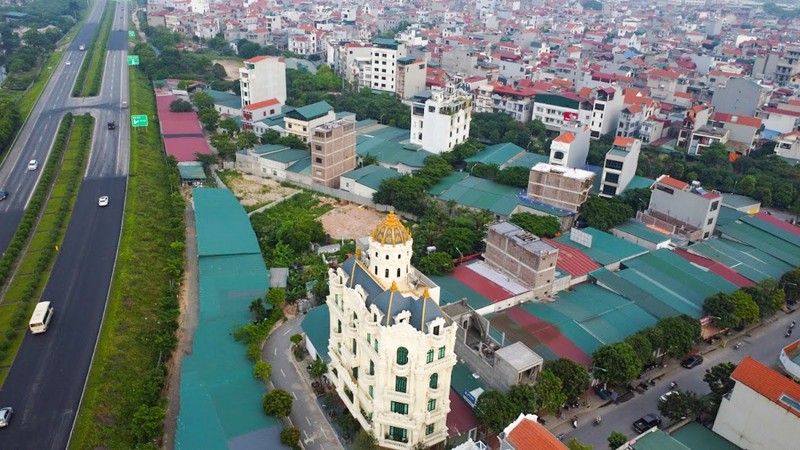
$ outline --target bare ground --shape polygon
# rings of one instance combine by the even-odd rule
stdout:
[[[241,62],[233,60],[213,60],[212,65],[217,63],[221,65],[225,68],[227,75],[224,79],[227,81],[239,80],[239,68],[243,67],[243,64]]]
[[[385,214],[379,212],[372,209],[349,202],[339,203],[333,201],[334,209],[320,217],[325,232],[335,239],[357,239],[369,235],[373,229],[385,219]]]
[[[277,181],[270,179],[258,177],[246,174],[227,179],[226,183],[243,206],[265,205],[289,196],[300,190],[282,186]]]

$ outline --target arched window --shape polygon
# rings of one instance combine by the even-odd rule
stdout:
[[[554,159],[556,159],[560,160],[564,158],[564,153],[560,151],[558,151],[554,153]]]
[[[400,277],[401,275],[401,270],[399,267],[397,270],[397,277]]]
[[[404,365],[408,363],[408,350],[404,347],[399,347],[397,351],[397,364],[400,365]]]
[[[389,260],[389,256],[388,253],[385,257],[386,260]]]
[[[378,269],[377,265],[375,267],[374,265],[374,270],[376,277],[378,274]]]
[[[387,267],[385,270],[385,278],[388,278],[389,276],[389,270]]]
[[[429,387],[433,389],[437,389],[438,387],[438,375],[439,374],[435,373],[430,376]]]

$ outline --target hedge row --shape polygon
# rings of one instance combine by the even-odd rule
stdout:
[[[89,55],[84,60],[72,92],[72,97],[95,96],[99,94],[111,27],[113,22],[114,10],[116,6],[116,2],[109,2],[105,8],[100,21],[100,25],[98,31],[86,49]]]
[[[61,123],[54,146],[29,206],[12,241],[0,262],[0,283],[9,280],[22,251],[32,234],[44,205],[47,216],[55,218],[48,224],[41,248],[28,250],[20,267],[28,267],[27,274],[18,273],[7,293],[5,300],[9,309],[2,312],[2,317],[10,315],[9,326],[4,335],[0,336],[0,362],[15,353],[17,345],[13,343],[22,329],[30,308],[30,300],[35,297],[43,282],[50,273],[50,267],[54,259],[55,247],[61,240],[75,200],[91,142],[94,119],[88,115],[74,119],[71,114],[67,114]],[[54,190],[62,187],[63,195],[47,199],[49,187],[56,178]],[[70,128],[74,121],[73,136],[69,137]],[[62,165],[62,157],[70,162]],[[33,264],[28,263],[29,257]]]

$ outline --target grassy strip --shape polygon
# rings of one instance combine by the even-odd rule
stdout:
[[[4,336],[0,336],[0,377],[0,384],[3,382],[25,334],[24,322],[34,307],[32,300],[38,300],[45,286],[55,259],[55,246],[61,243],[76,199],[81,177],[88,159],[93,129],[94,119],[88,114],[75,119],[68,142],[66,136],[73,118],[69,116],[63,119],[56,146],[48,163],[52,175],[60,163],[60,169],[56,175],[55,186],[51,193],[29,245],[6,292],[5,299],[0,308],[0,322],[9,325]],[[44,175],[36,193],[45,192],[50,184],[50,179],[45,181]],[[57,159],[53,159],[53,153],[58,155]],[[66,143],[66,152],[62,151]],[[59,159],[63,154],[63,162]]]
[[[115,2],[108,2],[101,18],[98,31],[85,51],[89,52],[89,57],[85,58],[79,72],[78,77],[72,91],[72,97],[98,96],[100,90],[110,33],[114,16]]]
[[[166,402],[162,395],[166,373],[165,363],[171,356],[177,342],[175,334],[179,312],[177,285],[182,277],[185,232],[183,220],[185,201],[177,189],[179,182],[177,168],[167,163],[157,124],[133,130],[131,138],[131,165],[122,235],[112,287],[99,342],[70,445],[74,449],[101,448],[156,448],[162,433]],[[132,68],[130,80],[131,111],[153,117],[156,113],[154,96],[150,84],[140,70]]]

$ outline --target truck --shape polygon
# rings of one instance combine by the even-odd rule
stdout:
[[[116,127],[115,121],[111,120],[110,122],[109,120],[107,124],[108,130],[114,130]]]
[[[85,46],[84,44],[80,44],[79,46],[79,50],[81,51],[85,51]]]

